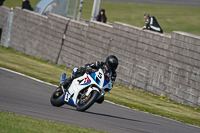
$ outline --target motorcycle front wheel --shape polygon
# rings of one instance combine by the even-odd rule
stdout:
[[[85,96],[86,92],[80,92],[79,95],[77,102],[76,110],[77,109],[79,111],[84,111],[91,107],[96,101],[99,95],[99,92],[94,90],[95,91],[93,91],[88,95],[90,96]]]
[[[50,101],[53,106],[59,107],[63,105],[64,105],[64,101],[63,100],[62,101],[63,93],[62,89],[58,88],[53,92],[53,94],[51,96]]]

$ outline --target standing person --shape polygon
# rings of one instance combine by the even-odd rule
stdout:
[[[47,16],[49,13],[56,13],[56,8],[58,4],[55,2],[53,3],[52,3],[46,7],[42,14]]]
[[[2,6],[4,1],[6,0],[0,0],[0,6]]]
[[[99,13],[96,18],[97,21],[105,23],[107,22],[107,18],[105,14],[105,9],[100,9]]]
[[[144,14],[144,18],[146,21],[146,26],[142,27],[143,31],[145,29],[147,29],[158,32],[163,33],[163,31],[159,24],[154,16],[153,17],[149,17],[151,16],[147,13]]]
[[[22,5],[22,9],[26,9],[32,11],[33,11],[33,9],[30,4],[29,0],[23,0]]]

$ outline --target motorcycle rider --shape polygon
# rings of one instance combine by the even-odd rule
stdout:
[[[73,74],[72,75],[72,76],[68,78],[62,83],[61,83],[60,87],[64,86],[64,89],[68,89],[69,85],[71,84],[73,80],[83,75],[84,75],[85,72],[91,73],[100,68],[102,68],[103,72],[104,72],[105,78],[110,76],[111,73],[111,76],[112,84],[114,83],[117,76],[116,71],[116,70],[118,66],[118,59],[117,57],[113,55],[109,55],[109,57],[108,55],[105,62],[97,61],[90,64],[87,64],[86,63],[85,68],[81,67],[77,69],[77,71]],[[104,96],[103,96],[99,99],[98,99],[97,103],[102,103],[104,100]]]

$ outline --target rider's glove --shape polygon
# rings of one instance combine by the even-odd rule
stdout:
[[[91,73],[92,73],[92,68],[91,67],[87,67],[86,70],[86,72]]]

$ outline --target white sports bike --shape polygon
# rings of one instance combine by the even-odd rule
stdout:
[[[92,73],[90,73],[86,72],[84,75],[73,80],[71,84],[67,90],[66,90],[62,87],[56,89],[53,93],[50,100],[52,105],[55,106],[59,107],[65,104],[71,105],[75,107],[79,111],[84,111],[91,107],[95,102],[102,99],[106,93],[107,92],[111,90],[112,88],[111,73],[110,76],[105,76],[102,69],[100,68]],[[65,73],[61,75],[61,83],[63,82],[66,77],[66,75]],[[74,72],[78,69],[74,69],[73,74]]]

